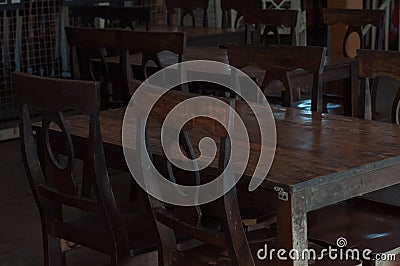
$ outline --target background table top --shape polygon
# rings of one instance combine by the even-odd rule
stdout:
[[[223,49],[216,47],[194,47],[190,46],[187,47],[183,56],[183,61],[196,60],[211,60],[219,62],[229,64],[227,49]],[[325,68],[333,68],[342,66],[348,64],[354,63],[357,59],[348,58],[333,56],[327,56],[325,63]],[[178,57],[176,54],[166,51],[159,53],[160,62],[164,66],[168,66],[174,64],[178,62]],[[130,63],[134,65],[141,65],[142,54],[130,54]],[[109,57],[105,60],[110,63],[119,63],[119,57],[117,56],[115,57]]]
[[[151,25],[150,27],[150,31],[161,32],[185,32],[188,38],[203,37],[215,35],[219,35],[229,33],[236,33],[238,32],[243,33],[243,41],[244,39],[244,29],[221,28],[203,27],[181,26],[177,26],[157,25]],[[145,26],[139,26],[134,29],[137,30],[145,30]]]

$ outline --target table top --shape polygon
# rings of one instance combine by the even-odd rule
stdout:
[[[244,34],[244,29],[221,28],[205,27],[180,26],[157,25],[151,25],[150,27],[150,31],[161,32],[185,32],[188,39],[189,38],[193,38],[211,36],[231,33],[235,33],[240,32]],[[145,26],[139,26],[134,29],[137,30],[145,30]]]
[[[277,146],[275,158],[270,171],[262,186],[269,188],[277,186],[294,191],[310,187],[355,174],[365,173],[395,164],[400,164],[400,127],[396,125],[341,116],[317,113],[291,108],[285,108],[277,106],[272,106],[273,112],[277,127]],[[102,112],[100,118],[104,146],[106,151],[122,153],[122,122],[125,109],[116,109]],[[258,161],[260,146],[259,133],[255,133],[258,127],[255,117],[249,113],[244,104],[238,103],[238,111],[242,116],[249,131],[251,146],[251,152],[245,175],[250,178]],[[66,119],[72,135],[82,140],[88,139],[88,116],[74,116]],[[255,104],[255,108],[265,108],[263,105]],[[155,138],[158,133],[151,133],[151,137]]]
[[[183,61],[196,60],[211,60],[219,62],[229,64],[227,49],[223,49],[216,47],[192,47],[187,47],[183,56]],[[333,68],[342,67],[356,62],[356,59],[334,56],[327,56],[324,66],[325,69],[329,69]],[[172,65],[178,62],[178,56],[172,52],[164,51],[159,54],[160,62],[164,67]],[[130,63],[133,65],[141,65],[142,54],[130,54]],[[109,57],[105,60],[110,63],[119,63],[119,57],[117,56],[115,57]]]

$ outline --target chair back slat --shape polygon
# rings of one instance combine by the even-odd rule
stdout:
[[[119,42],[118,37],[115,33],[107,29],[76,28],[66,27],[65,30],[70,48],[71,64],[73,79],[84,80],[98,81],[102,78],[102,83],[105,84],[110,83],[110,74],[108,66],[104,59],[107,55],[107,49],[116,50],[118,47]],[[100,69],[96,71],[94,64],[94,60],[98,60],[101,62]],[[101,78],[99,76],[101,72]]]
[[[47,183],[52,183],[57,190],[63,194],[73,196],[77,194],[77,185],[72,176],[74,159],[75,157],[73,144],[69,130],[66,126],[64,118],[61,112],[47,112],[42,114],[42,124],[43,130],[37,137],[42,139],[40,143],[44,143],[46,145],[41,149],[44,153],[44,170]],[[64,141],[66,145],[67,149],[66,148],[67,161],[64,166],[57,158],[57,155],[54,153],[51,140],[51,130],[56,130],[57,126],[60,130],[64,137]]]
[[[153,61],[157,66],[158,69],[162,68],[158,55],[159,52],[168,51],[178,54],[180,63],[186,46],[186,37],[184,33],[180,32],[157,32],[135,31],[119,29],[106,29],[66,27],[66,32],[71,49],[72,59],[72,71],[75,79],[93,80],[97,80],[101,81],[102,87],[102,101],[106,103],[109,102],[119,102],[123,105],[127,105],[130,99],[130,82],[135,79],[141,79],[149,76],[147,66],[149,61]],[[130,55],[133,51],[136,53],[142,53],[142,61],[140,65],[140,70],[142,77],[133,77]],[[107,49],[113,51],[118,58],[116,64],[109,64],[106,57],[114,54],[107,54]],[[97,63],[100,67],[93,67]]]
[[[261,88],[265,90],[270,81],[275,80],[281,81],[285,87],[285,93],[284,106],[290,106],[293,101],[291,80],[289,80],[289,72],[297,70],[304,70],[313,75],[312,90],[312,102],[311,111],[322,111],[322,79],[321,77],[326,57],[326,47],[311,47],[289,46],[265,45],[228,45],[228,53],[229,63],[233,66],[240,69],[247,67],[255,67],[266,72]]]
[[[324,25],[328,28],[325,31],[326,35],[325,37],[326,45],[328,45],[330,33],[331,26],[338,24],[344,24],[347,28],[344,36],[343,43],[343,55],[347,57],[351,57],[351,55],[347,49],[347,45],[349,38],[353,33],[357,34],[360,41],[360,48],[363,49],[369,48],[365,42],[365,39],[363,35],[363,30],[367,25],[371,25],[376,27],[376,36],[375,43],[370,43],[370,48],[374,48],[379,50],[382,49],[383,44],[383,40],[384,34],[383,29],[385,14],[385,10],[377,10],[355,9],[344,9],[324,8],[322,12]]]
[[[250,43],[251,34],[250,29],[251,25],[256,25],[257,30],[261,31],[261,26],[265,27],[263,31],[260,35],[260,39],[261,43],[266,43],[272,32],[276,41],[274,44],[281,44],[279,32],[279,28],[284,27],[289,29],[290,31],[289,35],[290,45],[296,45],[296,40],[295,29],[297,22],[298,10],[279,10],[269,9],[263,10],[259,8],[258,9],[252,8],[243,9],[243,21],[245,25],[246,43]]]
[[[239,24],[239,20],[243,17],[243,10],[247,8],[260,9],[261,9],[261,5],[260,1],[256,0],[247,1],[235,0],[221,0],[222,18],[222,23],[221,27],[226,27],[226,25],[230,25],[230,23],[229,19],[231,18],[230,14],[226,15],[229,11],[233,10],[237,12],[236,17],[234,23],[234,28],[238,28]],[[227,22],[226,20],[228,20],[228,24]]]
[[[70,17],[74,19],[75,21],[74,25],[77,26],[79,25],[78,21],[80,20],[89,25],[93,27],[95,26],[95,20],[98,18],[105,19],[105,27],[112,27],[112,25],[115,21],[119,21],[119,28],[128,28],[135,29],[135,22],[141,22],[145,24],[146,30],[149,30],[150,26],[151,18],[151,7],[146,6],[134,7],[106,6],[74,6],[70,8]]]
[[[229,63],[237,68],[241,68],[251,66],[259,67],[264,70],[273,70],[292,71],[298,69],[303,69],[315,74],[322,73],[325,60],[325,54],[326,48],[322,47],[285,46],[271,45],[228,45],[228,51]]]
[[[83,114],[92,115],[97,115],[99,111],[97,108],[99,104],[98,92],[96,88],[99,84],[85,81],[63,80],[58,80],[56,88],[53,81],[43,77],[38,77],[32,78],[32,76],[20,73],[14,75],[13,81],[15,86],[19,104],[25,104],[34,109],[38,109],[47,112],[53,112],[57,113],[67,110],[75,110]]]
[[[121,47],[127,49],[134,49],[139,52],[146,53],[158,53],[164,51],[169,51],[179,55],[184,53],[186,45],[186,40],[185,33],[181,32],[157,32],[135,31],[124,31],[120,30],[121,42]]]
[[[169,25],[171,24],[170,19],[171,13],[172,13],[174,9],[180,9],[181,13],[179,24],[183,26],[184,17],[188,14],[191,18],[193,28],[195,25],[195,19],[194,10],[198,9],[202,9],[203,11],[203,27],[207,27],[208,25],[208,16],[207,11],[209,3],[209,0],[193,0],[189,1],[183,0],[166,0],[166,6],[168,14],[167,15],[167,24]]]

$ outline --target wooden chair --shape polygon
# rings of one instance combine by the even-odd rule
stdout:
[[[239,27],[239,21],[243,16],[243,9],[248,8],[261,9],[261,4],[259,0],[255,0],[249,1],[244,2],[239,0],[221,0],[222,19],[221,26],[222,28],[226,27],[231,24],[231,20],[230,22],[231,17],[229,12],[233,10],[237,12],[235,20],[233,25],[235,29]]]
[[[309,237],[322,243],[334,245],[338,235],[346,238],[348,242],[347,246],[357,248],[361,250],[368,248],[371,249],[374,256],[378,253],[386,253],[399,254],[398,249],[400,246],[400,234],[398,229],[400,226],[400,207],[372,201],[365,198],[356,198],[346,204],[337,205],[325,208],[310,213],[308,218],[309,224]],[[377,119],[376,110],[377,87],[380,77],[390,77],[400,81],[399,69],[400,71],[400,53],[391,51],[378,51],[363,49],[357,52],[359,68],[359,77],[363,82],[362,95],[367,94],[371,96],[372,108],[372,119]],[[393,123],[399,124],[398,113],[399,115],[400,91],[398,90],[393,100],[391,118]],[[328,215],[332,219],[325,219]],[[371,260],[370,264],[375,265]]]
[[[295,71],[308,71],[312,76],[312,90],[311,111],[322,111],[322,81],[321,76],[326,54],[326,48],[322,47],[279,46],[273,45],[228,45],[228,53],[229,63],[233,66],[240,69],[247,67],[253,67],[266,72],[262,79],[261,89],[265,90],[271,82],[277,80],[281,82],[285,89],[283,97],[279,99],[282,104],[287,107],[294,106],[292,92],[294,88],[299,87],[290,80],[290,72]],[[269,100],[275,100],[271,98]]]
[[[354,33],[358,35],[360,42],[360,48],[363,49],[369,48],[381,50],[382,49],[383,41],[383,24],[385,15],[385,11],[381,10],[349,9],[337,9],[323,8],[323,22],[327,28],[325,32],[326,32],[326,44],[328,45],[330,41],[330,29],[332,25],[343,24],[347,26],[347,29],[343,41],[343,56],[348,57],[352,57],[346,49],[346,45],[350,36]],[[364,28],[369,25],[376,26],[376,38],[375,43],[371,43],[367,44],[364,37],[362,32]],[[332,53],[328,50],[328,54]]]
[[[382,77],[388,77],[396,80],[400,80],[400,53],[396,51],[376,51],[361,49],[358,53],[359,77],[362,81],[363,86],[361,91],[362,99],[371,99],[371,101],[365,100],[366,118],[377,120],[382,119],[377,112],[377,104],[378,88],[379,82]],[[399,116],[400,106],[400,90],[397,90],[391,108],[390,121],[396,124],[400,124]],[[364,97],[367,95],[371,97]]]
[[[242,226],[238,202],[235,187],[223,197],[208,204],[192,207],[183,207],[168,205],[159,200],[149,196],[151,206],[161,240],[159,255],[159,265],[219,265],[225,261],[225,265],[254,265],[256,259],[253,255],[246,235]],[[219,152],[217,164],[223,168],[227,165],[230,152],[230,142],[225,129],[209,120],[200,118],[186,124],[181,135],[189,136],[188,129],[195,127],[209,136],[214,136],[219,144]],[[176,91],[171,91],[162,97],[162,102],[154,107],[151,116],[155,121],[157,127],[162,125],[165,115],[176,105],[194,96]],[[167,178],[179,184],[192,185],[198,185],[208,181],[200,172],[186,172],[185,176],[177,174],[178,172],[169,160],[165,158],[167,165],[162,167],[171,169]],[[209,244],[182,252],[177,251],[175,234],[183,233]],[[145,151],[140,143],[144,138],[149,139],[146,129],[145,137],[140,129],[137,132],[137,142],[136,147],[141,147],[136,151],[144,161],[145,152],[149,153],[155,163],[155,158],[152,153],[153,146],[149,145]],[[269,243],[274,237],[269,230],[260,230],[252,233],[253,241],[257,237],[261,243]],[[195,158],[191,141],[186,137],[181,139],[180,146],[189,158]],[[204,224],[204,217],[211,213],[217,219],[223,230],[218,227],[209,227]],[[203,111],[224,112],[228,119],[232,114],[225,110],[219,110],[214,106],[199,106]],[[235,179],[233,172],[228,170],[223,177],[226,183]],[[150,175],[147,169],[146,165],[142,165],[141,172],[144,178]],[[226,103],[235,108],[235,100]],[[140,116],[138,121],[145,123]],[[203,213],[206,207],[207,215]],[[223,250],[229,250],[225,255]],[[167,131],[172,128],[163,128]]]
[[[113,106],[122,106],[122,103],[118,103],[114,94],[116,94],[118,90],[122,90],[121,78],[122,74],[119,70],[116,71],[117,75],[112,75],[112,70],[105,60],[111,50],[118,54],[119,40],[115,30],[102,29],[78,28],[66,27],[65,29],[70,49],[70,64],[72,79],[78,80],[97,81],[101,82],[101,93],[102,109],[106,109]]]
[[[247,9],[243,9],[243,17],[245,28],[245,41],[247,44],[251,43],[255,43],[254,38],[256,38],[255,34],[258,33],[261,44],[266,44],[268,39],[272,32],[272,35],[275,41],[271,43],[281,45],[281,34],[279,34],[279,30],[282,26],[290,30],[289,35],[289,45],[296,45],[296,38],[295,29],[297,22],[298,10],[277,10],[271,9],[263,10],[259,8],[255,9],[245,8]],[[251,31],[251,27],[255,24],[255,29]],[[262,31],[262,26],[264,28]]]
[[[105,107],[122,106],[126,105],[130,99],[130,85],[131,80],[142,80],[149,76],[148,68],[149,62],[154,62],[156,66],[153,71],[163,68],[157,54],[163,51],[169,51],[178,55],[178,62],[182,62],[182,58],[186,45],[186,38],[184,33],[178,32],[148,32],[114,29],[78,28],[66,27],[66,32],[71,50],[73,79],[94,80],[98,80],[102,81],[102,98]],[[142,57],[138,71],[132,72],[132,62],[130,59],[130,52],[142,53]],[[117,56],[109,57],[105,50],[108,48],[116,52]],[[100,75],[94,75],[96,65]]]
[[[330,43],[331,41],[331,27],[340,24],[347,26],[347,29],[344,36],[342,45],[343,55],[345,57],[356,57],[356,49],[352,50],[347,49],[347,44],[350,37],[356,35],[360,41],[360,49],[375,49],[379,50],[382,49],[384,35],[383,26],[385,14],[385,10],[368,10],[364,9],[360,10],[352,9],[336,9],[324,8],[322,11],[323,21],[325,28],[325,43],[327,47],[331,47]],[[346,99],[342,96],[349,93],[337,91],[332,85],[332,89],[328,87],[323,97],[324,103],[323,102],[324,111],[327,111],[327,103],[334,103],[342,105],[346,108]],[[374,43],[371,35],[364,36],[362,30],[369,26],[376,26],[376,34],[375,41]],[[328,56],[333,53],[328,49]]]
[[[183,25],[184,18],[187,14],[191,17],[192,21],[192,25],[194,28],[195,24],[195,19],[194,10],[198,9],[202,9],[203,11],[203,22],[202,26],[204,27],[208,27],[208,16],[207,12],[209,3],[209,0],[193,0],[189,1],[185,0],[166,0],[167,16],[167,25],[171,25],[171,17],[170,19],[172,12],[176,9],[180,9],[181,13],[181,15],[179,21],[179,25]]]
[[[87,25],[91,27],[96,27],[96,19],[100,18],[105,20],[105,27],[108,28],[126,28],[135,29],[136,24],[141,23],[145,24],[146,30],[150,30],[151,14],[151,7],[144,6],[136,7],[108,6],[74,6],[70,8],[70,16],[74,21],[74,25],[77,26]]]
[[[44,256],[44,265],[65,265],[65,254],[61,252],[60,239],[65,239],[90,248],[110,255],[112,265],[127,265],[134,261],[134,256],[149,252],[157,249],[158,236],[150,214],[144,213],[131,213],[122,215],[118,209],[110,183],[104,156],[99,118],[100,110],[100,96],[99,83],[95,82],[65,80],[45,78],[19,73],[13,73],[13,79],[16,89],[20,113],[20,123],[21,145],[23,160],[30,186],[38,208],[42,225],[42,233]],[[86,147],[78,146],[70,134],[68,126],[65,122],[63,112],[73,110],[87,116],[89,125],[89,141]],[[91,180],[95,188],[95,198],[82,197],[73,174],[75,147],[77,152],[87,152],[83,176]],[[32,129],[30,117],[33,113],[41,119],[41,130],[37,130],[35,135]],[[65,137],[65,143],[56,143],[52,141],[54,134],[60,134]],[[66,206],[79,210],[73,216],[66,210]],[[62,150],[67,159],[63,160],[55,154]]]

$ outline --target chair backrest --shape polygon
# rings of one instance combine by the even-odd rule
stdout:
[[[146,30],[150,30],[151,14],[151,7],[146,6],[134,7],[108,6],[74,6],[70,8],[70,16],[74,21],[74,25],[77,26],[87,25],[95,28],[97,18],[105,19],[105,27],[108,28],[126,28],[135,29],[136,23],[142,23],[146,26]]]
[[[158,53],[164,51],[169,51],[178,54],[180,63],[186,46],[186,37],[184,33],[178,32],[160,32],[136,31],[117,29],[79,28],[66,27],[66,31],[71,51],[71,65],[74,79],[94,80],[98,79],[94,73],[94,63],[100,61],[101,70],[102,92],[102,100],[106,102],[111,100],[115,102],[122,102],[124,106],[129,102],[130,98],[129,85],[130,81],[134,78],[130,58],[130,52],[142,53],[142,61],[140,66],[144,77],[148,77],[147,68],[149,61],[153,61],[160,70],[162,66],[158,57]],[[119,57],[117,70],[114,63],[113,75],[110,72],[110,65],[107,60],[106,48],[113,50]],[[110,86],[113,88],[110,95]]]
[[[97,212],[104,217],[115,242],[112,246],[117,246],[126,252],[128,251],[127,240],[123,224],[109,181],[104,155],[99,121],[100,107],[100,90],[98,82],[78,81],[46,78],[20,73],[14,73],[13,77],[20,111],[20,123],[21,145],[23,160],[30,185],[41,216],[42,224],[48,228],[54,221],[63,222],[63,205],[71,206],[86,211]],[[83,178],[89,178],[93,182],[96,194],[96,198],[83,197],[73,177],[73,170],[75,157],[74,152],[75,142],[64,119],[63,112],[72,110],[88,116],[89,132],[87,151],[87,158],[84,162]],[[34,134],[30,120],[31,114],[41,118],[41,129]],[[53,140],[56,135],[65,140],[64,145]],[[57,155],[61,153],[66,156],[66,163]]]
[[[203,11],[203,27],[207,27],[208,25],[208,16],[207,12],[209,3],[209,0],[193,0],[189,1],[185,0],[166,0],[166,6],[168,14],[167,15],[167,24],[171,26],[171,13],[172,13],[174,9],[180,9],[181,15],[179,20],[179,24],[183,26],[184,18],[187,14],[191,17],[192,21],[192,25],[194,28],[195,24],[195,19],[194,10],[198,9],[202,9]]]
[[[106,60],[108,56],[120,53],[119,48],[119,36],[117,35],[115,30],[109,29],[85,28],[66,27],[65,29],[70,49],[70,63],[72,78],[76,80],[98,81],[101,82],[101,93],[102,109],[109,107],[109,103],[113,100],[115,100],[114,94],[118,91],[122,90],[119,83],[122,74],[119,70],[117,76],[112,73],[109,65]]]
[[[246,43],[250,43],[251,35],[250,27],[255,24],[257,30],[262,31],[261,26],[265,27],[260,35],[260,42],[264,45],[267,41],[268,37],[272,34],[274,36],[275,40],[274,44],[281,44],[279,29],[283,27],[289,29],[290,31],[289,35],[290,45],[296,45],[296,38],[295,29],[297,22],[298,10],[281,10],[269,9],[263,10],[259,8],[257,9],[250,9],[248,8],[243,10],[243,18],[245,26],[245,31]]]
[[[338,9],[324,8],[322,12],[323,12],[323,22],[327,29],[325,29],[326,36],[325,37],[326,41],[326,45],[328,45],[330,41],[330,29],[332,25],[343,24],[347,26],[347,29],[344,36],[343,45],[343,55],[346,57],[350,57],[351,55],[347,49],[347,43],[349,38],[353,33],[357,34],[360,41],[360,48],[363,49],[371,48],[374,49],[382,49],[384,32],[383,31],[385,12],[384,10],[348,9]],[[376,26],[376,36],[375,43],[372,43],[372,37],[371,40],[370,47],[367,47],[363,33],[363,29],[369,25]]]
[[[291,88],[291,82],[288,76],[288,72],[301,69],[313,74],[312,95],[312,99],[311,110],[321,112],[322,110],[322,81],[321,77],[326,57],[326,47],[309,47],[295,46],[273,45],[228,45],[228,56],[230,65],[240,69],[247,67],[255,67],[266,71],[266,73],[261,88],[265,89],[270,82],[274,80],[280,80],[286,89],[285,93],[284,106],[291,106],[293,99]]]
[[[258,0],[245,1],[235,0],[221,0],[222,20],[221,24],[222,23],[221,27],[226,27],[231,24],[230,19],[229,13],[227,17],[227,12],[233,10],[237,12],[235,20],[233,24],[234,28],[238,28],[239,24],[239,20],[243,17],[243,9],[248,8],[261,9],[261,2]]]
[[[359,78],[362,80],[363,92],[371,94],[371,117],[373,120],[377,120],[377,94],[380,77],[390,77],[400,82],[400,52],[396,51],[378,51],[362,49],[363,50],[358,50]],[[392,123],[400,124],[399,111],[400,113],[400,88],[396,91],[391,110],[391,119]],[[369,105],[368,101],[365,105]]]
[[[189,207],[182,207],[166,204],[160,200],[149,196],[150,203],[160,236],[162,249],[160,258],[163,265],[171,265],[171,254],[176,248],[176,234],[183,234],[220,248],[227,248],[233,265],[255,265],[242,225],[235,187],[222,197],[210,203]],[[213,138],[218,148],[218,153],[213,170],[215,174],[224,172],[223,177],[224,183],[234,182],[235,178],[233,169],[227,169],[231,151],[229,133],[221,125],[217,121],[199,117],[190,121],[182,128],[179,146],[189,159],[195,159],[197,153],[193,147],[191,130],[200,130],[204,136]],[[154,124],[147,126],[147,131],[137,130],[137,142],[136,146],[142,159],[140,165],[142,173],[144,179],[150,175],[143,152],[147,152],[156,162],[153,150],[154,141],[149,139],[150,127],[160,128],[167,114],[177,105],[197,95],[176,91],[168,91],[153,108],[150,117]],[[215,177],[204,176],[202,171],[189,172],[176,169],[164,154],[162,162],[166,162],[166,166],[160,166],[161,169],[166,169],[167,179],[180,185],[189,186],[204,184],[210,181]],[[223,108],[212,105],[197,105],[195,112],[211,114],[218,113],[231,122],[225,121],[220,122],[230,126],[234,123],[233,112],[235,108],[235,99],[220,99],[232,108]],[[215,217],[223,228],[223,232],[204,223],[202,217]],[[180,130],[179,123],[170,125],[169,129],[163,126],[163,130]],[[139,124],[144,125],[146,118],[138,117]],[[183,115],[194,112],[191,105],[190,110],[181,112]],[[147,139],[147,147],[142,146],[143,138]],[[154,99],[150,94],[155,92],[149,92],[149,96],[145,99]],[[143,102],[136,104],[140,111],[140,104],[147,104]],[[196,202],[196,195],[193,195],[193,202]],[[170,142],[164,145],[175,145]],[[163,150],[171,148],[163,146]],[[159,184],[151,184],[152,187]]]

